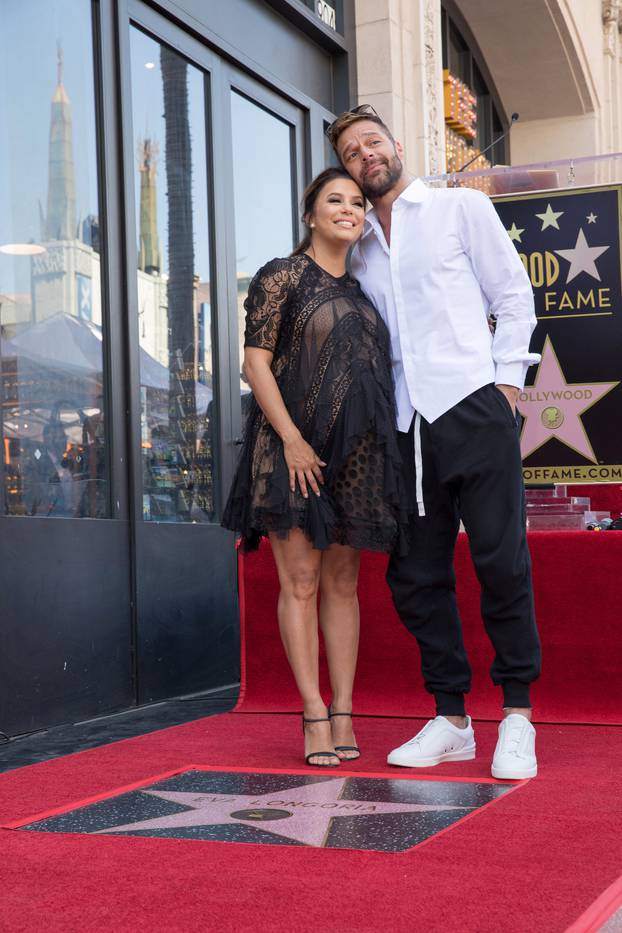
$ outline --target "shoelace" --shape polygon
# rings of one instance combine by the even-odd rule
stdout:
[[[422,730],[407,743],[409,745],[420,744],[421,740],[425,737],[425,735],[429,728],[429,724],[427,724]]]
[[[510,753],[517,754],[524,727],[520,724],[515,722],[505,727],[506,731],[509,731],[506,738],[504,735],[504,743],[507,747],[506,750]]]

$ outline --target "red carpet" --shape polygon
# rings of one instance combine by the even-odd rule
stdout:
[[[602,894],[565,933],[599,933],[606,922],[616,914],[616,921],[613,927],[609,927],[607,933],[615,933],[622,928],[622,916],[618,921],[619,913],[622,909],[622,876],[611,885]]]
[[[533,532],[528,536],[532,558],[536,608],[543,649],[543,675],[532,691],[537,722],[622,723],[622,640],[620,633],[622,614],[618,571],[622,566],[622,533]],[[417,644],[397,618],[384,577],[386,562],[384,555],[364,554],[359,589],[361,612],[361,642],[354,708],[362,715],[429,717],[434,704],[421,685]],[[239,711],[297,711],[301,705],[280,644],[276,620],[277,577],[268,544],[257,553],[240,556],[240,574],[245,592],[252,595],[242,612],[245,631],[245,667]],[[501,695],[491,684],[488,672],[492,659],[492,650],[481,623],[479,611],[479,588],[468,551],[466,535],[460,534],[456,556],[459,604],[473,675],[473,688],[468,701],[470,714],[479,719],[498,719]]]
[[[622,818],[618,777],[622,763],[620,731],[617,727],[550,727],[539,727],[540,776],[480,813],[406,854],[392,854],[140,838],[76,836],[0,830],[1,929],[12,933],[94,931],[244,931],[264,927],[273,931],[345,930],[447,933],[563,933],[621,872],[622,852],[619,829]],[[0,778],[0,823],[17,820],[190,764],[302,770],[299,722],[292,716],[226,715],[185,725],[7,774]],[[347,773],[386,773],[385,751],[417,730],[418,722],[368,718],[356,724],[365,757]],[[434,769],[429,776],[487,778],[496,729],[487,723],[477,726],[478,760]]]
[[[546,670],[537,697],[540,718],[551,722],[538,728],[539,777],[414,849],[400,854],[302,847],[29,832],[0,828],[0,930],[9,933],[54,933],[251,931],[262,927],[278,933],[386,930],[397,933],[562,933],[573,924],[573,933],[597,932],[593,922],[615,906],[622,863],[620,773],[622,765],[620,690],[619,586],[614,570],[621,565],[622,534],[573,535],[540,533],[530,536]],[[299,717],[261,713],[218,716],[0,775],[0,827],[169,772],[199,765],[318,774],[303,765]],[[422,723],[403,717],[429,713],[430,702],[419,686],[418,662],[413,642],[395,618],[382,580],[384,559],[367,554],[361,582],[363,641],[356,708],[367,715],[355,722],[363,757],[337,773],[412,778],[487,780],[497,729],[492,722],[477,723],[478,759],[415,773],[386,767],[386,751],[415,733]],[[299,708],[278,640],[274,615],[275,581],[268,549],[244,562],[246,648],[243,711]],[[497,698],[488,686],[486,671],[491,656],[477,616],[477,596],[463,540],[457,558],[461,605],[477,686],[470,706],[479,717],[497,718]],[[611,725],[568,725],[555,720],[573,720]]]

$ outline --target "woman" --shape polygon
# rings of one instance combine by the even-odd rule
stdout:
[[[401,536],[400,461],[396,440],[389,335],[383,321],[345,269],[348,250],[362,233],[366,203],[359,187],[343,169],[328,168],[309,185],[304,196],[305,237],[289,258],[270,260],[252,280],[247,297],[244,368],[255,399],[248,416],[245,443],[223,519],[223,526],[242,532],[246,549],[257,548],[261,535],[269,536],[280,582],[278,617],[284,647],[302,698],[306,763],[329,767],[360,756],[352,729],[352,693],[359,639],[357,584],[361,548],[391,551]],[[317,591],[320,595],[319,623],[325,642],[332,696],[328,711],[319,690]]]

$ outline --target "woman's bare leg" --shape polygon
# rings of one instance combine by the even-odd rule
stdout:
[[[360,551],[346,546],[333,545],[322,554],[320,581],[320,623],[325,643],[332,694],[331,706],[334,711],[347,713],[352,711],[352,693],[357,660],[359,639],[359,609],[357,593],[357,586],[360,561]],[[333,743],[340,746],[356,745],[350,716],[339,716],[331,720]],[[359,756],[353,752],[338,752],[339,757],[348,760]]]
[[[269,536],[277,567],[280,585],[278,604],[278,618],[282,641],[302,699],[304,718],[309,719],[323,719],[327,716],[326,706],[320,694],[319,679],[317,598],[322,557],[322,552],[314,549],[301,530],[291,530],[287,539],[280,539],[275,533]],[[317,751],[334,752],[329,722],[319,722],[305,726],[305,756]],[[335,757],[318,756],[311,761],[315,764],[335,764]]]

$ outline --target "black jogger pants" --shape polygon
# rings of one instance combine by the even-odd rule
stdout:
[[[417,486],[419,505],[409,525],[410,548],[406,557],[392,556],[386,575],[398,614],[419,643],[425,687],[436,699],[437,715],[464,715],[464,695],[471,687],[471,672],[463,642],[456,602],[453,555],[461,517],[468,536],[473,563],[481,586],[481,615],[496,654],[490,671],[494,683],[503,687],[504,706],[530,707],[529,686],[540,672],[540,646],[535,620],[529,551],[527,547],[525,502],[517,420],[502,392],[492,384],[479,388],[432,423],[416,415],[408,433],[398,435],[409,489]]]

